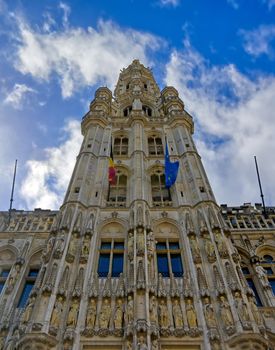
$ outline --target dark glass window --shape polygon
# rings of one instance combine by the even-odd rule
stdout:
[[[1,273],[1,277],[6,277],[4,278],[8,277],[10,270],[6,269],[4,270],[2,270]]]
[[[123,254],[113,254],[112,271],[112,276],[114,277],[118,277],[123,271]]]
[[[5,284],[5,282],[0,282],[0,294]]]
[[[32,289],[34,285],[35,281],[26,281],[25,285],[24,287],[17,307],[20,308],[24,308],[26,304]]]
[[[160,242],[158,243],[157,244],[157,250],[166,250],[167,249],[166,244],[165,242]]]
[[[124,174],[119,170],[117,170],[116,175],[116,183],[114,184],[109,184],[109,193],[108,197],[109,205],[114,206],[125,206],[127,195],[127,176]]]
[[[263,257],[265,262],[270,263],[274,262],[273,261],[273,257],[269,255],[264,255],[264,257]]]
[[[245,275],[249,275],[250,273],[249,269],[247,267],[243,267],[242,270],[243,274]]]
[[[37,277],[39,272],[39,270],[35,269],[31,269],[29,272],[28,277]]]
[[[113,151],[114,155],[127,155],[128,151],[128,138],[127,138],[123,136],[118,136],[120,137],[116,137],[114,141],[114,147]]]
[[[274,296],[275,294],[275,279],[269,279],[269,283],[272,289]]]
[[[124,249],[124,241],[113,241],[108,242],[102,242],[101,245],[98,266],[98,273],[99,277],[107,277],[110,273],[112,277],[118,277],[123,271]]]
[[[249,286],[253,291],[255,296],[257,306],[263,306],[261,300],[259,296],[256,288],[252,279],[253,278],[247,278],[247,282]]]
[[[148,145],[149,155],[162,155],[164,154],[163,149],[162,140],[160,137],[153,135],[148,138]]]
[[[165,176],[161,171],[157,170],[151,177],[151,184],[152,198],[154,206],[161,206],[170,201],[171,201],[171,196],[169,188],[166,188],[165,183]]]
[[[183,270],[181,258],[180,254],[171,254],[171,261],[172,271],[175,277],[179,277],[183,275]]]
[[[178,242],[169,242],[169,246],[170,250],[175,249],[177,250],[180,249],[179,244]]]
[[[162,276],[167,277],[169,277],[169,272],[168,259],[167,254],[158,254],[157,256],[158,272],[162,274]]]
[[[107,277],[108,273],[109,273],[110,255],[111,254],[105,254],[101,253],[99,259],[98,269],[98,273],[99,277]]]
[[[265,270],[268,275],[273,275],[273,271],[271,267],[264,267]]]

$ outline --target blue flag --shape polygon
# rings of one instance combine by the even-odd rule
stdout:
[[[167,142],[166,140],[165,157],[165,184],[167,188],[170,188],[175,182],[177,177],[179,165],[179,161],[173,162],[171,162],[169,157],[168,146]]]

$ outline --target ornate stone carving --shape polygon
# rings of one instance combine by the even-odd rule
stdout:
[[[221,276],[219,271],[216,265],[215,267],[214,265],[213,269],[214,275],[214,279],[216,290],[217,295],[222,294],[225,292],[225,288],[224,283]]]
[[[155,296],[152,296],[150,299],[149,312],[150,310],[150,322],[153,323],[157,324],[158,322],[158,309],[157,300]]]
[[[130,230],[128,234],[128,256],[130,261],[132,261],[134,256],[134,235],[132,230]]]
[[[238,283],[233,269],[231,264],[228,262],[226,262],[225,265],[227,281],[231,290],[234,291],[240,290],[240,287]]]
[[[134,303],[133,299],[131,295],[129,295],[128,298],[128,300],[126,308],[125,316],[125,320],[127,324],[131,324],[133,322],[134,318]]]
[[[46,293],[51,293],[54,287],[55,282],[57,274],[57,270],[58,268],[57,263],[54,263],[52,266],[50,273],[47,278],[45,285],[43,287],[43,292]]]
[[[189,328],[197,328],[198,324],[197,323],[197,319],[195,309],[193,304],[193,300],[190,298],[189,297],[186,301],[186,315]]]
[[[137,289],[145,289],[145,275],[143,263],[143,260],[139,260],[138,264],[137,273]]]
[[[46,247],[43,252],[42,254],[42,258],[45,263],[49,262],[50,256],[52,253],[55,241],[55,237],[51,236],[48,240],[46,246]]]
[[[173,273],[171,273],[170,280],[170,296],[172,297],[179,296],[179,291],[176,279],[175,278]]]
[[[92,275],[90,287],[89,297],[98,297],[99,293],[99,282],[98,275],[95,271]]]
[[[164,283],[164,281],[161,273],[159,273],[158,278],[158,296],[161,297],[167,296],[167,292],[166,287]]]
[[[124,297],[125,293],[125,288],[124,277],[123,273],[120,273],[119,278],[117,285],[116,292],[116,297]]]
[[[191,218],[191,214],[187,213],[186,212],[185,221],[185,225],[186,231],[188,235],[191,235],[195,233],[193,222]]]
[[[264,323],[262,315],[256,304],[255,298],[252,296],[249,297],[249,302],[252,313],[255,321],[258,326],[263,327],[264,325]]]
[[[198,267],[197,270],[197,276],[200,292],[201,296],[209,296],[209,292],[207,283],[204,275],[200,267]]]
[[[88,259],[89,255],[90,245],[90,236],[86,234],[85,235],[82,246],[81,251],[80,262],[82,263],[86,263]]]
[[[69,276],[69,268],[67,265],[64,271],[58,287],[58,294],[62,296],[66,296],[68,288]]]
[[[73,228],[73,233],[75,233],[79,234],[81,230],[82,224],[82,214],[83,213],[79,212]]]
[[[111,276],[109,273],[106,279],[102,293],[102,296],[105,297],[111,297],[112,293],[112,283]]]
[[[76,297],[80,297],[82,293],[82,289],[84,277],[84,268],[81,267],[78,272],[77,278],[75,284],[73,292],[73,296]]]
[[[85,324],[86,328],[91,329],[93,329],[95,325],[96,318],[97,312],[97,304],[96,299],[92,298],[91,298],[88,305],[86,316],[86,320]]]
[[[185,274],[183,278],[183,288],[182,292],[184,297],[191,297],[193,296],[193,292],[191,286],[190,276],[187,274]]]
[[[7,283],[7,287],[5,293],[8,294],[12,291],[19,277],[21,269],[21,264],[15,263],[11,272],[8,279]]]
[[[199,210],[198,211],[198,225],[201,233],[204,233],[208,231],[207,226],[203,213]]]
[[[143,227],[138,227],[137,230],[137,255],[139,256],[143,256],[144,254],[145,242],[144,235],[144,231]]]
[[[95,214],[91,213],[88,220],[85,230],[85,235],[90,235],[90,237],[93,233],[94,229],[94,222],[95,220],[94,215]]]
[[[138,350],[148,350],[148,347],[145,341],[144,336],[140,336],[138,340],[138,345],[137,343],[138,347]]]

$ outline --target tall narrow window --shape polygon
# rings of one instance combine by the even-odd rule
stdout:
[[[116,178],[116,183],[114,184],[109,184],[109,194],[108,199],[110,207],[111,206],[121,207],[125,207],[126,203],[127,195],[127,176],[119,169],[117,169]]]
[[[24,287],[19,300],[17,308],[23,308],[25,307],[30,294],[33,287],[35,283],[36,279],[38,275],[39,270],[37,269],[30,269],[27,277],[25,283]]]
[[[157,243],[157,257],[158,273],[161,273],[163,277],[170,277],[172,272],[175,277],[181,277],[183,274],[183,268],[180,250],[179,242],[177,240],[176,242],[167,240],[165,241]]]
[[[257,306],[263,306],[259,295],[251,275],[250,270],[247,266],[242,266],[242,271],[246,279],[248,285],[254,293],[256,301]]]
[[[128,153],[128,138],[124,136],[118,136],[120,137],[116,137],[114,141],[114,149],[113,151],[114,155],[127,155]]]
[[[1,292],[4,287],[6,281],[9,275],[10,269],[11,268],[5,268],[1,270],[0,277],[0,294]]]
[[[126,117],[128,117],[130,114],[132,110],[132,106],[130,106],[126,107],[123,111],[123,115]]]
[[[160,137],[155,135],[153,135],[148,138],[148,145],[149,155],[162,155],[164,154],[163,149],[162,141]]]
[[[165,176],[161,170],[156,170],[152,176],[151,174],[151,185],[152,197],[153,205],[155,206],[159,206],[168,205],[171,200],[171,196],[170,191],[165,185]]]
[[[267,274],[268,280],[273,292],[274,297],[275,295],[275,262],[273,256],[269,254],[267,254],[263,256],[263,261],[262,259],[261,264],[265,270],[266,274]]]
[[[145,105],[144,106],[143,104],[142,109],[147,116],[151,117],[152,115],[152,109],[149,107]]]
[[[124,241],[117,241],[111,240],[113,241],[102,241],[101,243],[99,259],[98,266],[98,273],[99,277],[106,277],[110,274],[113,277],[118,277],[123,271],[124,248]]]

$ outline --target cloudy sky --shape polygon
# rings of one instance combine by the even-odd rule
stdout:
[[[18,173],[15,191],[14,207],[18,209],[58,208],[61,204],[81,142],[80,123],[98,86],[105,85],[112,89],[116,82],[120,69],[129,65],[136,57],[146,66],[150,66],[161,89],[166,85],[174,85],[179,91],[187,111],[193,115],[195,122],[195,139],[218,202],[239,205],[245,202],[255,203],[260,201],[253,156],[257,155],[267,204],[275,206],[275,0],[93,0],[52,1],[48,0],[0,0],[0,206],[0,210],[8,209],[14,162],[18,158]]]

